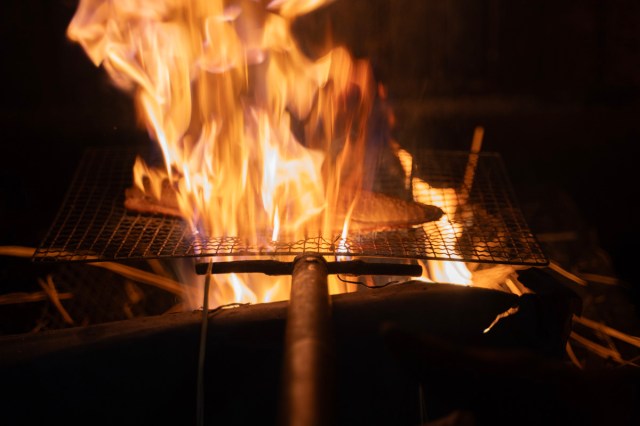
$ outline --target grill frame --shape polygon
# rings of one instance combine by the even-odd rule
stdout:
[[[150,154],[139,148],[87,148],[65,198],[46,236],[34,253],[33,260],[37,262],[76,262],[115,261],[187,257],[262,258],[289,256],[312,253],[328,256],[440,260],[531,266],[546,266],[548,259],[526,223],[518,206],[500,155],[496,153],[479,153],[473,186],[465,189],[463,177],[469,156],[468,152],[423,150],[414,153],[413,177],[428,181],[435,190],[435,194],[446,202],[460,202],[463,192],[468,194],[467,202],[458,215],[414,228],[358,234],[340,242],[338,233],[334,238],[315,237],[291,242],[270,242],[265,232],[264,244],[250,244],[235,237],[195,238],[186,223],[181,219],[159,214],[143,214],[128,212],[124,207],[124,191],[132,182],[132,169],[136,154]],[[405,197],[409,190],[398,191],[398,182],[391,179],[375,181],[374,190]]]

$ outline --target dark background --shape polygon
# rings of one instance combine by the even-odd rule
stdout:
[[[580,230],[609,257],[616,273],[633,285],[639,235],[634,205],[637,196],[636,145],[640,139],[640,3],[634,0],[540,0],[535,2],[519,0],[341,0],[322,10],[303,26],[312,32],[330,17],[336,43],[346,43],[357,56],[372,58],[377,77],[387,85],[398,123],[395,132],[399,142],[409,148],[424,144],[436,148],[468,149],[475,125],[485,126],[484,150],[500,152],[535,233]],[[79,47],[65,39],[65,30],[78,2],[69,0],[24,0],[3,3],[0,51],[1,63],[0,132],[2,143],[0,175],[0,244],[37,245],[43,237],[62,200],[83,149],[88,146],[147,144],[146,132],[137,125],[131,99],[113,87],[103,71],[94,67]]]

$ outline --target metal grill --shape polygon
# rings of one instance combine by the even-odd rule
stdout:
[[[234,237],[194,238],[189,227],[183,220],[170,216],[132,213],[124,208],[124,190],[132,184],[132,168],[137,152],[132,149],[88,149],[83,158],[63,204],[47,236],[34,255],[35,261],[97,261],[156,258],[225,256],[289,256],[312,252],[332,256],[383,257],[461,261],[542,266],[549,262],[525,222],[515,202],[500,156],[493,153],[480,153],[472,187],[465,188],[464,176],[469,154],[464,152],[424,151],[414,155],[414,179],[407,182],[411,187],[397,190],[403,186],[392,179],[378,180],[374,190],[405,197],[412,192],[417,200],[438,205],[451,213],[439,221],[408,229],[351,235],[347,240],[319,237],[287,242],[270,242],[270,236],[265,233],[262,244],[251,244]],[[458,205],[455,215],[449,207]]]

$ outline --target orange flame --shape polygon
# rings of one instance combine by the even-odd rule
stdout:
[[[82,0],[68,30],[69,38],[81,44],[95,65],[102,65],[117,86],[134,94],[138,109],[152,138],[157,142],[163,154],[165,165],[163,170],[153,169],[138,159],[134,172],[134,183],[149,195],[160,198],[163,186],[170,185],[175,191],[181,215],[188,220],[194,232],[204,238],[230,236],[245,238],[255,244],[275,240],[291,240],[319,235],[330,238],[348,229],[348,212],[362,185],[363,153],[373,92],[370,67],[367,62],[353,59],[343,47],[335,47],[316,60],[305,56],[289,30],[294,19],[330,2],[318,0],[273,0],[269,4],[248,0],[227,1],[217,0]],[[274,291],[245,289],[239,275],[224,277],[229,292],[221,291],[214,303],[267,300],[274,297]]]
[[[439,228],[448,235],[457,235],[462,232],[461,225],[450,219],[455,215],[460,199],[455,188],[434,188],[420,178],[412,177],[413,157],[405,150],[398,148],[395,151],[405,174],[407,186],[410,182],[415,201],[440,207],[444,213],[438,223]],[[465,263],[456,261],[427,260],[421,280],[462,285],[472,285],[472,275]]]

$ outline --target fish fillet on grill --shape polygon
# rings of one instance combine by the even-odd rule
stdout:
[[[360,191],[351,215],[350,230],[364,232],[401,229],[440,219],[443,214],[441,209],[432,205],[427,205],[413,201],[409,201],[379,193],[367,191]],[[155,213],[181,217],[176,194],[171,186],[165,182],[161,190],[160,198],[146,194],[140,189],[134,186],[125,190],[125,207],[129,210],[142,213]],[[337,218],[336,223],[342,223],[349,207],[351,200],[345,200],[338,204]]]

